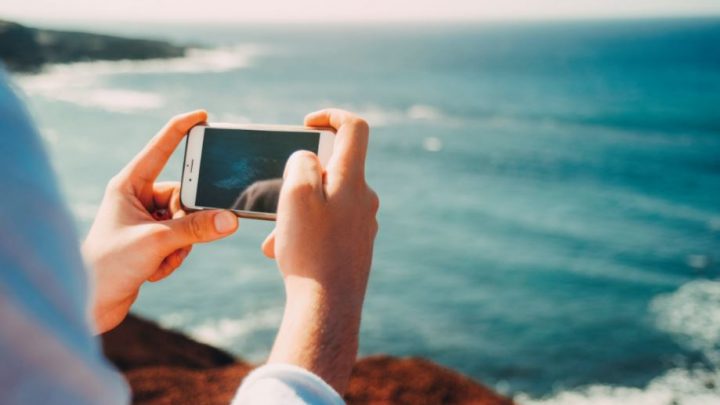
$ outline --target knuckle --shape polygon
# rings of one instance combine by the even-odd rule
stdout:
[[[349,118],[349,122],[348,123],[356,129],[356,130],[361,131],[366,133],[369,132],[369,125],[366,120],[360,117],[354,115]]]
[[[181,256],[176,252],[175,252],[171,255],[169,264],[170,266],[170,271],[172,271],[176,269],[181,266],[183,261],[183,257]]]
[[[334,179],[335,185],[333,189],[333,193],[349,201],[354,205],[359,208],[369,207],[370,199],[368,199],[367,188],[364,177],[355,173],[345,171],[342,171],[334,173]]]
[[[106,192],[110,192],[120,190],[122,186],[123,182],[123,180],[120,174],[117,174],[111,178],[108,182],[105,189]]]
[[[380,205],[380,200],[378,195],[373,189],[369,188],[368,187],[369,193],[369,205],[372,213],[375,214],[378,212]]]
[[[170,119],[167,124],[170,127],[174,127],[181,123],[183,119],[183,114],[177,114],[170,118]]]
[[[314,153],[310,152],[312,151],[304,150],[297,150],[299,151],[295,151],[293,154],[299,158],[312,158],[314,157]]]
[[[297,171],[302,171],[308,168],[312,169],[317,170],[319,165],[317,157],[313,152],[308,151],[304,150],[300,150],[293,153],[288,160],[286,164],[285,170],[284,177],[287,177],[289,173]]]
[[[305,150],[298,150],[291,155],[291,159],[295,162],[308,161],[314,161],[316,160],[316,156],[313,152]]]
[[[311,195],[315,192],[314,186],[312,184],[305,182],[294,182],[288,184],[287,188],[287,192],[290,196],[295,197],[299,197],[303,198],[307,197]]]
[[[199,215],[194,215],[188,218],[190,219],[186,222],[187,224],[187,231],[194,239],[199,240],[203,239],[205,235],[205,230],[203,226],[203,222]]]

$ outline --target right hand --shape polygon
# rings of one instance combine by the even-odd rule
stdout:
[[[278,336],[269,361],[295,364],[310,370],[321,376],[340,393],[344,392],[356,355],[361,311],[370,270],[374,241],[378,228],[376,216],[379,205],[378,197],[365,181],[364,169],[369,133],[368,123],[353,114],[338,109],[328,109],[307,115],[304,125],[319,127],[334,127],[337,132],[332,155],[325,170],[314,153],[306,151],[295,152],[288,161],[279,202],[276,227],[263,244],[262,250],[268,257],[275,258],[284,279],[287,297],[286,310]]]

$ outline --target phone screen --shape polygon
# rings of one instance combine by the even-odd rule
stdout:
[[[196,196],[196,205],[201,207],[222,208],[268,213],[276,213],[285,164],[290,155],[297,150],[306,150],[318,153],[320,132],[294,132],[238,129],[206,128],[202,148]]]

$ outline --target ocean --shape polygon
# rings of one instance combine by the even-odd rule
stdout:
[[[650,20],[448,24],[361,25],[87,25],[73,27],[93,31],[173,40],[203,46],[178,61],[92,62],[53,66],[41,74],[14,76],[43,135],[81,234],[87,232],[107,182],[173,114],[201,107],[209,110],[212,121],[300,124],[305,113],[330,105],[355,111],[368,120],[372,130],[367,166],[368,182],[380,195],[379,232],[363,318],[360,352],[425,357],[461,371],[525,403],[720,404],[720,19]],[[273,224],[243,219],[236,235],[220,242],[195,247],[184,266],[166,281],[145,285],[134,311],[258,363],[269,353],[285,300],[279,272],[258,248]],[[181,147],[161,177],[177,181],[181,168]]]

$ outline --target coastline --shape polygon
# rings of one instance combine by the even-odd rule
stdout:
[[[197,342],[181,333],[162,328],[153,322],[131,314],[120,326],[102,336],[104,352],[114,365],[123,373],[133,392],[133,404],[160,404],[183,403],[206,404],[228,404],[243,378],[256,366],[212,346]],[[358,360],[354,368],[348,391],[344,397],[348,404],[440,404],[510,405],[514,402],[466,376],[422,358],[401,358],[385,355],[374,355]]]
[[[597,196],[600,189],[590,186],[585,192],[574,194],[573,182],[566,188],[562,168],[573,167],[578,163],[576,154],[545,154],[542,148],[537,156],[548,157],[549,161],[534,159],[535,154],[526,151],[549,142],[572,139],[574,133],[587,133],[587,141],[573,145],[580,154],[604,153],[609,141],[620,155],[626,153],[655,168],[653,153],[675,159],[691,151],[690,144],[707,141],[705,132],[711,132],[712,126],[704,124],[702,108],[690,103],[687,108],[698,110],[697,128],[689,121],[688,133],[678,138],[677,129],[682,117],[669,115],[661,119],[651,115],[642,125],[633,119],[633,107],[625,117],[599,115],[598,121],[575,121],[554,115],[553,109],[539,110],[548,118],[503,115],[504,109],[491,110],[478,118],[461,116],[445,101],[431,98],[411,100],[406,104],[393,98],[395,94],[391,87],[387,92],[359,97],[357,107],[378,125],[379,143],[374,160],[390,171],[404,173],[419,153],[444,165],[453,164],[449,157],[461,150],[487,157],[491,161],[517,161],[519,166],[483,167],[489,176],[500,176],[488,192],[488,203],[480,208],[494,224],[485,235],[493,248],[490,258],[472,252],[450,249],[427,250],[438,255],[437,261],[458,265],[449,277],[420,279],[415,287],[423,293],[398,292],[390,288],[374,292],[382,299],[377,307],[368,312],[373,331],[383,336],[383,340],[368,342],[372,352],[422,353],[423,340],[413,341],[407,331],[412,331],[414,313],[422,313],[423,338],[436,343],[440,355],[458,353],[455,358],[437,358],[447,365],[461,367],[466,364],[488,365],[480,355],[491,351],[473,350],[485,323],[454,322],[448,318],[464,320],[465,306],[431,306],[439,301],[429,301],[425,292],[439,280],[443,282],[441,291],[456,292],[470,305],[492,295],[494,304],[475,316],[493,320],[500,329],[509,318],[512,328],[501,329],[486,342],[501,342],[506,345],[505,361],[541,369],[542,373],[516,373],[508,380],[516,401],[524,403],[566,403],[666,401],[691,402],[702,395],[712,398],[719,384],[714,369],[705,376],[695,374],[695,359],[717,358],[712,325],[713,305],[717,272],[711,254],[703,250],[702,238],[720,229],[718,220],[700,204],[690,203],[685,197],[675,198],[671,192],[648,196],[632,181],[617,181],[617,173],[637,174],[635,163],[626,165],[618,158],[610,174],[603,172],[601,161],[592,161],[583,174],[598,180],[599,184],[618,184],[626,188],[612,190],[615,205],[605,206],[587,196]],[[218,118],[224,121],[251,121],[265,116],[262,111],[249,108],[253,103],[243,101],[265,93],[266,88],[275,89],[270,77],[255,77],[243,67],[266,66],[262,58],[248,57],[248,64],[234,63],[231,68],[207,66],[207,57],[193,57],[191,52],[183,58],[134,61],[94,61],[44,65],[41,74],[21,73],[14,77],[50,124],[43,131],[58,156],[72,162],[74,153],[100,150],[127,133],[122,121],[134,114],[141,120],[136,126],[150,128],[153,120],[160,121],[177,106],[173,101],[191,104],[196,98],[186,96],[181,75],[189,71],[198,82],[198,94],[215,103]],[[643,265],[621,251],[617,256],[573,258],[567,274],[559,273],[556,260],[565,260],[564,249],[574,249],[573,241],[589,246],[599,246],[615,253],[615,242],[625,237],[620,233],[629,222],[639,230],[655,229],[668,233],[687,231],[688,240],[677,242],[677,249],[688,254],[671,257],[658,256],[657,267]],[[261,340],[271,326],[260,317],[235,319],[231,309],[214,317],[212,305],[184,310],[166,306],[150,311],[155,301],[148,300],[148,305],[139,307],[165,323],[164,315],[186,318],[167,325],[181,325],[194,333],[199,329],[216,333],[225,322],[237,328],[253,322],[251,332],[244,331],[218,339],[244,357],[259,352],[244,342]],[[389,235],[387,248],[402,253],[398,271],[379,272],[378,285],[390,285],[406,277],[406,264],[415,272],[435,273],[423,255],[413,261],[415,249],[426,248],[426,229],[447,230],[436,223],[414,227],[413,222],[389,220],[386,229]],[[69,180],[74,211],[80,223],[87,224],[94,218],[97,207],[94,199],[102,190],[85,168],[68,163],[59,165]],[[517,232],[504,232],[507,226],[530,230],[527,242],[544,247],[548,236],[555,234],[553,256],[542,255],[542,249],[531,252],[535,262],[531,273],[527,264],[514,262],[501,252],[515,252],[514,238]],[[524,205],[519,198],[501,210],[496,204],[504,192],[519,196],[533,196],[540,205],[552,203],[564,190],[570,197],[554,201],[560,206],[573,210],[567,223],[559,224],[554,216],[530,217],[516,214],[520,212],[536,212],[535,199]],[[586,349],[596,337],[596,321],[585,315],[598,306],[619,315],[596,320],[599,326],[606,322],[620,322],[623,333],[611,333],[607,355],[595,357],[596,350]],[[453,133],[468,134],[475,127],[500,132],[508,138],[501,143],[511,148],[513,153],[483,154],[499,145],[490,139],[477,139],[478,147]],[[493,280],[497,285],[484,285],[471,264],[476,262],[513,272],[522,282],[518,285],[504,280]],[[408,187],[416,193],[425,188],[454,195],[472,196],[446,182],[447,172],[440,170],[438,177],[424,179],[421,186],[408,181]],[[387,206],[409,208],[402,203],[407,196],[397,192],[391,176],[377,176],[378,190],[385,190]],[[107,123],[107,133],[100,136],[84,134],[82,125],[65,122],[79,112],[94,122]],[[266,99],[277,101],[277,119],[290,120],[296,118],[297,100],[274,94]],[[590,283],[602,283],[607,289],[591,289],[572,306],[556,311],[558,297],[568,297],[566,288],[580,291]],[[521,292],[527,299],[528,307],[537,311],[538,318],[517,319],[506,311]],[[227,74],[228,82],[236,80],[248,89],[247,93],[219,91],[213,85],[215,72]],[[439,216],[434,219],[449,227],[444,235],[467,235],[476,224],[470,220],[466,224]],[[694,166],[692,170],[685,167],[659,184],[670,184],[680,178],[705,178],[702,169]],[[115,157],[98,154],[101,158],[88,157],[88,162],[101,171],[120,163],[106,163]],[[161,77],[160,71],[171,71],[174,80],[144,88],[149,75]],[[162,293],[176,296],[193,283],[193,277],[182,279]],[[378,310],[391,299],[402,299],[395,315]],[[509,170],[511,176],[532,174],[520,186],[503,182]],[[650,244],[635,240],[634,251],[655,255],[656,251]],[[546,348],[533,351],[533,363],[526,362],[527,337],[532,337],[531,344]],[[506,331],[514,332],[519,324],[527,327],[528,334],[507,340]],[[557,296],[549,295],[541,288],[547,281],[558,284]],[[347,90],[342,87],[331,92],[331,99],[342,100]],[[466,209],[465,199],[456,204],[439,199],[448,205],[446,209]],[[598,94],[598,101],[587,106],[601,111],[607,100]],[[633,204],[632,212],[646,219],[611,209]],[[627,311],[639,314],[646,322],[628,322]],[[624,292],[639,283],[648,289],[637,289],[631,300]],[[205,264],[212,253],[197,251],[198,262]],[[600,218],[595,215],[583,216],[587,212],[594,213],[614,212],[617,216]],[[636,142],[648,142],[646,153],[636,153]],[[218,251],[231,257],[250,257],[245,253],[225,252],[221,246]],[[232,273],[216,266],[209,269],[226,278]],[[534,330],[536,320],[549,332],[540,336]],[[466,298],[467,287],[477,289],[477,298]],[[616,293],[617,301],[605,302],[603,294]],[[290,83],[305,73],[287,72]],[[417,235],[415,240],[407,241],[397,237],[408,234]],[[585,364],[573,369],[576,358],[585,358]],[[247,266],[259,269],[264,262],[248,262]],[[698,193],[713,194],[698,183]],[[397,325],[398,332],[390,334],[387,325]],[[541,192],[538,184],[547,185],[552,192]],[[528,76],[531,83],[544,83],[536,77]],[[141,130],[131,141],[140,144]],[[558,96],[573,100],[572,96],[559,91]],[[482,88],[466,81],[467,89]],[[387,218],[402,218],[390,210]],[[678,154],[667,152],[667,147],[677,148]],[[575,273],[580,268],[593,270],[586,273]],[[470,350],[458,350],[466,341]],[[586,233],[585,220],[589,229],[603,231]],[[547,164],[559,171],[545,171]],[[390,243],[401,239],[406,246]],[[638,101],[637,106],[656,105]],[[565,84],[572,87],[576,81],[568,80]],[[697,162],[706,162],[699,153]],[[265,275],[256,279],[265,284]],[[537,127],[539,133],[527,137]],[[149,296],[158,301],[165,296]],[[508,100],[495,94],[493,99]],[[693,314],[689,317],[679,317],[682,313]],[[656,224],[646,218],[657,218]],[[555,346],[566,346],[552,352]],[[707,143],[709,154],[713,144]],[[477,376],[470,367],[466,371]],[[271,44],[268,53],[275,52]],[[215,52],[214,47],[203,50]],[[668,89],[677,91],[670,83]]]
[[[130,38],[117,36],[73,31],[63,31],[30,27],[17,23],[0,19],[0,59],[11,72],[35,73],[41,71],[46,65],[51,64],[104,60],[109,61],[179,58],[186,55],[188,47],[174,44],[166,41],[151,39]]]

